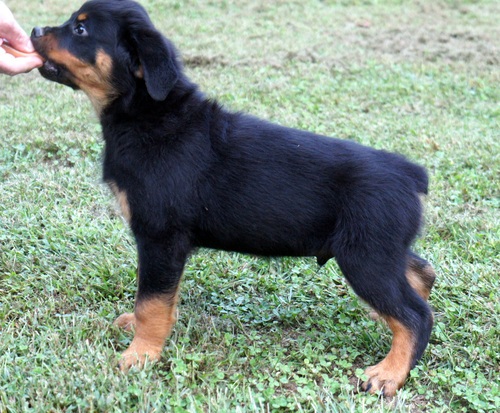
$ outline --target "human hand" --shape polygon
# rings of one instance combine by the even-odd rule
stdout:
[[[8,53],[1,46],[0,49],[0,73],[8,74],[12,76],[18,74],[27,72],[35,68],[42,66],[43,62],[42,58],[35,51],[30,39],[17,22],[11,12],[5,4],[0,1],[0,46],[5,43],[6,39],[12,48],[23,53],[14,55],[13,52]]]

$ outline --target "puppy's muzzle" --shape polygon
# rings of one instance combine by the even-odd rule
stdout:
[[[31,34],[31,38],[33,39],[35,38],[39,38],[44,36],[47,30],[47,28],[35,27],[32,30]]]

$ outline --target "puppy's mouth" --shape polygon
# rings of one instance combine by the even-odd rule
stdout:
[[[60,65],[49,59],[41,53],[44,58],[47,59],[44,63],[39,69],[40,74],[45,78],[49,80],[69,86],[74,87],[74,86],[70,79],[68,75],[69,73],[66,68],[62,65]]]
[[[41,75],[48,80],[56,82],[70,87],[74,89],[78,89],[77,85],[73,82],[71,74],[65,66],[61,64],[57,63],[50,59],[50,58],[40,43],[36,38],[32,38],[33,45],[37,53],[38,53],[42,56],[44,60],[44,64],[38,69]]]
[[[43,66],[40,67],[39,70],[42,75],[50,80],[55,80],[59,76],[60,72],[60,68],[55,62],[51,61],[47,54],[43,45],[40,40],[40,37],[36,36],[32,33],[31,40],[36,52],[43,58],[44,62]],[[35,33],[36,28],[32,31]]]
[[[44,77],[51,78],[55,79],[59,77],[61,71],[57,64],[49,60],[45,60],[43,66],[39,68],[40,71]]]

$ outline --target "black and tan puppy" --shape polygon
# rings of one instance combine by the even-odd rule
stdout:
[[[105,141],[104,178],[117,197],[137,242],[139,264],[138,287],[134,313],[121,315],[115,323],[124,327],[135,327],[135,337],[121,359],[121,368],[143,364],[146,357],[157,360],[174,324],[181,277],[187,256],[199,246],[266,256],[313,256],[321,266],[334,256],[354,291],[385,319],[394,335],[391,350],[384,360],[365,371],[368,379],[362,388],[372,392],[383,390],[386,395],[393,395],[403,384],[410,370],[420,358],[428,342],[434,318],[426,302],[435,277],[432,267],[409,250],[421,225],[422,209],[419,195],[427,193],[428,179],[424,169],[397,155],[361,146],[355,143],[279,126],[244,114],[228,112],[215,102],[207,99],[185,75],[174,46],[156,30],[144,9],[130,0],[95,0],[86,3],[62,26],[33,29],[32,39],[38,52],[47,60],[40,71],[45,78],[85,91],[99,115]]]

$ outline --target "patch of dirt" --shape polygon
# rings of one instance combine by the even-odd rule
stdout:
[[[494,4],[470,5],[466,7],[457,7],[449,3],[438,1],[434,3],[418,2],[388,9],[374,7],[352,14],[336,15],[337,19],[322,37],[321,42],[315,41],[314,46],[284,55],[283,60],[309,61],[314,63],[334,60],[337,64],[348,63],[363,64],[370,60],[388,62],[434,62],[455,65],[473,66],[477,69],[495,70],[500,64],[500,25],[494,23],[494,16],[500,16],[500,7]]]
[[[356,6],[329,5],[321,3],[300,13],[300,6],[287,6],[288,2],[266,2],[262,0],[257,3],[259,10],[257,22],[254,17],[255,9],[248,11],[243,7],[242,12],[231,19],[226,18],[224,22],[216,21],[224,30],[223,35],[216,31],[209,32],[205,43],[209,46],[210,54],[205,54],[206,47],[201,45],[189,55],[188,48],[183,48],[183,60],[188,68],[215,69],[238,66],[258,67],[267,66],[282,68],[292,61],[324,65],[334,67],[362,66],[369,62],[396,63],[434,63],[489,71],[496,70],[500,65],[500,26],[497,22],[500,11],[500,4],[485,2],[463,4],[459,2],[420,0],[398,4],[383,2],[379,4]]]
[[[218,56],[191,55],[184,55],[182,58],[183,63],[187,67],[193,68],[198,67],[221,66],[226,66],[227,64],[222,57]]]
[[[378,31],[367,29],[359,37],[350,40],[356,45],[366,49],[370,53],[387,55],[397,60],[420,60],[433,62],[438,61],[472,63],[476,65],[498,65],[500,61],[500,42],[495,42],[491,39],[483,35],[473,33],[467,30],[447,32],[443,30],[429,27],[409,27],[407,28],[396,28]]]
[[[417,1],[417,2],[377,13],[377,8],[372,8],[373,13],[355,17],[339,31],[340,41],[345,42],[346,46],[353,45],[353,54],[356,50],[367,58],[400,62],[405,61],[439,62],[447,64],[458,64],[469,65],[488,70],[500,64],[500,27],[496,22],[495,16],[500,15],[500,7],[496,4],[471,4],[463,5],[440,1],[433,2]]]

